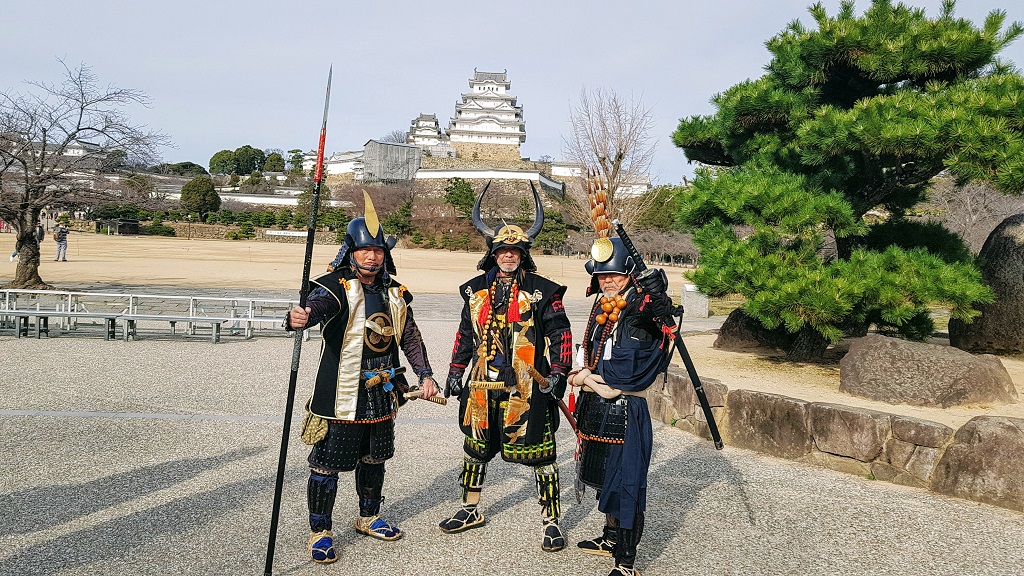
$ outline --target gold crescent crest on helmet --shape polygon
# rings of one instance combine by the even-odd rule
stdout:
[[[380,223],[369,194],[364,190],[364,197],[365,211],[364,222],[368,232],[375,239],[380,231]]]

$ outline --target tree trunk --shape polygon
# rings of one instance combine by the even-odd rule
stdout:
[[[27,214],[12,225],[17,232],[16,249],[18,253],[16,270],[12,282],[2,287],[10,289],[52,289],[53,287],[45,283],[39,275],[39,268],[41,260],[40,245],[35,238],[36,224],[40,215],[36,214]]]
[[[793,361],[813,362],[822,360],[825,352],[828,346],[828,340],[817,331],[809,327],[805,326],[798,332],[792,345],[787,351],[787,359]]]

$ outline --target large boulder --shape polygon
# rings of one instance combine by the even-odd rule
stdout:
[[[1019,214],[1007,218],[990,234],[980,253],[982,278],[995,292],[995,302],[977,306],[981,314],[969,324],[961,320],[951,319],[949,323],[950,344],[955,347],[976,352],[1024,352],[1024,214]]]
[[[936,466],[932,477],[931,486],[934,491],[996,505],[1024,512],[1024,458],[1020,458],[1024,450],[1024,419],[1004,417],[978,416],[969,421],[956,432],[953,443],[948,446]]]
[[[876,335],[869,335],[852,341],[849,351],[840,362],[840,391],[859,396],[890,403],[945,407],[971,404],[1012,403],[1017,401],[1017,393],[1011,378],[997,357],[989,355],[976,355],[948,346],[918,343]]]
[[[786,350],[792,345],[797,335],[786,332],[784,328],[777,328],[773,330],[767,330],[759,321],[745,313],[740,307],[731,312],[723,323],[714,342],[712,347],[733,351],[741,351],[765,347]]]

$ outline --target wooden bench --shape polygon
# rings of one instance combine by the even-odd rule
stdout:
[[[220,342],[221,328],[224,323],[240,320],[240,318],[199,316],[178,316],[158,314],[122,314],[118,316],[123,322],[123,328],[124,340],[137,339],[137,322],[142,321],[169,322],[171,330],[171,335],[175,335],[175,327],[177,323],[199,324],[209,324],[211,328],[211,341],[215,343]]]
[[[15,334],[17,338],[29,335],[29,318],[35,318],[35,337],[40,339],[43,332],[49,336],[49,318],[65,318],[69,320],[73,318],[87,318],[105,321],[104,339],[109,340],[116,335],[116,320],[122,316],[118,313],[88,312],[75,312],[55,310],[13,309],[15,310],[0,310],[0,318],[10,317],[14,319],[15,325]]]

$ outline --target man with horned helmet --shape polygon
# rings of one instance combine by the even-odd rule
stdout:
[[[591,203],[598,237],[591,250],[592,259],[584,265],[592,279],[586,295],[596,295],[577,359],[578,366],[569,374],[569,384],[582,389],[575,413],[581,441],[578,462],[578,491],[589,485],[597,490],[598,509],[605,514],[606,521],[602,535],[577,543],[582,552],[614,557],[615,565],[608,576],[633,576],[637,545],[643,532],[648,470],[652,454],[653,434],[650,414],[646,400],[646,390],[665,367],[669,358],[668,335],[662,330],[663,320],[672,317],[672,302],[666,293],[667,281],[663,270],[650,268],[636,276],[636,264],[620,238],[609,238],[610,227],[605,214],[601,180],[591,193]]]
[[[293,330],[320,323],[323,339],[320,361],[303,428],[303,441],[313,446],[308,459],[310,470],[307,492],[311,533],[308,544],[313,562],[328,563],[337,560],[332,533],[332,517],[339,472],[355,471],[355,485],[360,511],[353,524],[356,532],[390,542],[403,536],[398,527],[379,517],[386,461],[394,455],[394,419],[404,390],[410,388],[399,368],[399,347],[418,377],[424,398],[438,394],[424,344],[410,305],[413,296],[393,277],[395,267],[390,252],[395,239],[386,238],[368,195],[364,191],[365,215],[349,222],[342,247],[327,274],[311,281],[316,287],[309,295],[306,308],[293,307],[288,314],[288,327]]]
[[[530,254],[531,243],[543,225],[543,206],[532,184],[536,213],[534,225],[525,233],[519,226],[504,224],[496,232],[485,225],[479,211],[487,186],[477,198],[473,211],[473,223],[487,239],[488,251],[477,266],[483,273],[459,287],[464,303],[444,394],[460,398],[460,426],[465,436],[463,469],[461,475],[462,507],[438,525],[444,533],[455,533],[484,525],[485,517],[478,507],[489,461],[499,453],[503,460],[533,467],[542,511],[542,548],[546,551],[563,550],[566,541],[558,525],[560,514],[558,470],[556,464],[555,432],[560,424],[557,403],[564,393],[571,357],[572,337],[561,299],[566,288],[536,274],[536,266]]]

